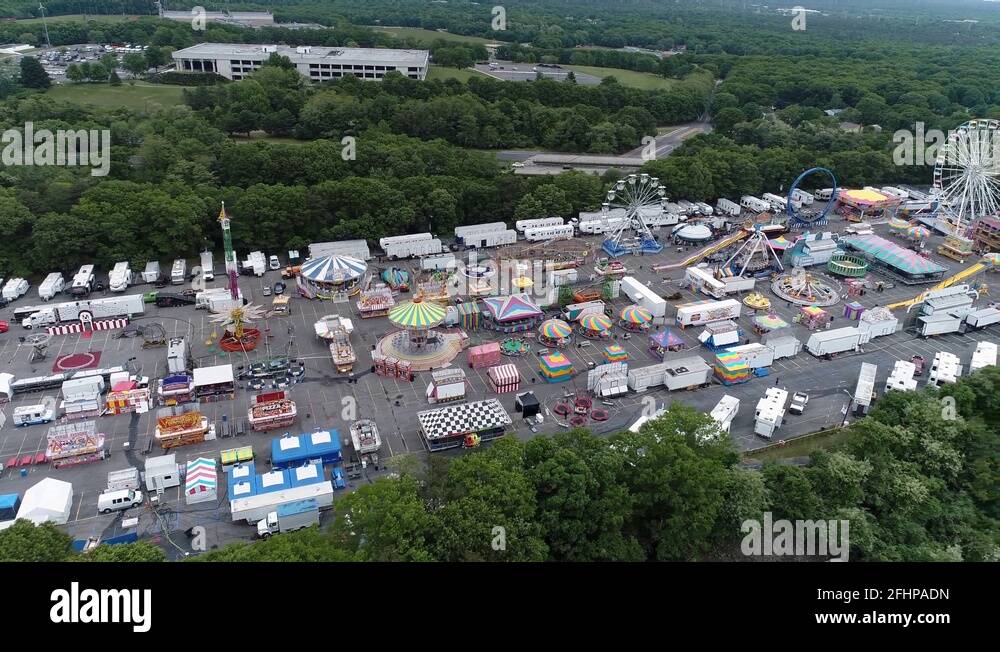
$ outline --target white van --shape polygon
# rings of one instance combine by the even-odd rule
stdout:
[[[129,489],[105,492],[98,497],[98,511],[102,514],[128,509],[132,507],[141,505],[143,499],[143,495],[141,491]]]

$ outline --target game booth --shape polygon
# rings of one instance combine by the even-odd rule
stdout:
[[[492,367],[487,370],[487,377],[490,388],[497,393],[505,393],[517,391],[520,387],[521,377],[515,364],[509,363]]]
[[[844,217],[849,221],[861,221],[867,217],[881,215],[885,209],[896,206],[902,202],[900,198],[867,189],[841,189],[837,196],[836,212]]]
[[[540,373],[546,381],[551,383],[567,381],[572,377],[573,371],[573,366],[569,359],[561,352],[557,351],[540,357]]]
[[[626,362],[629,358],[627,351],[619,344],[613,344],[603,348],[602,355],[606,363]]]
[[[462,447],[473,447],[484,441],[503,436],[513,421],[496,397],[481,401],[457,404],[416,413],[425,446],[431,451]]]
[[[760,335],[789,328],[789,324],[776,314],[770,313],[768,314],[758,315],[753,318],[753,330],[755,334]]]
[[[665,329],[650,336],[650,349],[653,354],[660,359],[663,360],[667,352],[675,352],[680,351],[686,348],[686,343],[669,329]]]
[[[738,384],[746,382],[750,380],[752,376],[752,370],[744,357],[737,353],[733,353],[728,351],[724,351],[717,354],[714,369],[714,373],[721,383],[726,386]]]
[[[810,330],[816,330],[824,327],[831,322],[832,317],[827,311],[815,306],[803,306],[796,317],[796,321],[800,323]]]

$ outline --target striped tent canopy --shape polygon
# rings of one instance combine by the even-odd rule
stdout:
[[[609,363],[628,361],[628,354],[622,346],[618,344],[614,344],[606,347],[603,351],[603,358]]]
[[[910,222],[901,219],[895,218],[891,218],[888,223],[888,226],[892,229],[900,231],[904,230],[910,227]]]
[[[777,251],[782,251],[792,246],[794,244],[783,236],[778,236],[780,237],[774,239],[770,239],[769,242],[770,246]]]
[[[495,322],[502,323],[540,317],[543,313],[527,294],[520,293],[506,296],[484,298],[485,308]]]
[[[367,265],[362,261],[352,257],[335,255],[329,255],[307,260],[300,268],[300,275],[307,280],[317,283],[324,283],[337,284],[357,280],[367,271]]]
[[[432,328],[443,322],[446,314],[445,308],[434,302],[426,302],[420,297],[416,297],[411,301],[396,305],[389,313],[388,318],[396,327],[412,330],[422,330]]]
[[[611,321],[606,315],[598,313],[591,313],[580,318],[579,322],[582,327],[587,330],[597,332],[605,332],[611,329],[612,325]]]
[[[908,227],[904,232],[907,237],[914,240],[922,240],[927,238],[930,236],[930,232],[926,227],[917,225]]]
[[[572,333],[572,327],[565,321],[558,319],[549,319],[542,323],[540,329],[540,333],[543,337],[554,340],[560,340],[568,338]]]
[[[864,235],[848,238],[845,243],[851,248],[865,253],[876,258],[880,262],[903,271],[909,274],[933,274],[945,272],[946,268],[928,259],[924,258],[913,251],[902,247],[877,235]]]
[[[988,263],[994,267],[1000,267],[1000,253],[989,253],[984,256],[984,262]]]
[[[666,329],[650,336],[650,341],[657,346],[664,349],[667,349],[671,347],[682,346],[685,344],[683,340],[668,329]]]
[[[642,325],[650,323],[653,318],[652,313],[647,309],[641,306],[635,305],[626,306],[621,312],[620,317],[622,321],[631,324]]]
[[[187,462],[185,480],[185,493],[187,497],[187,502],[200,502],[199,497],[203,500],[211,499],[216,492],[218,483],[215,460],[201,457]]]

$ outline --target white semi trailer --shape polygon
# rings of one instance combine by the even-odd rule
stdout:
[[[144,304],[142,295],[135,294],[99,299],[66,302],[49,307],[42,307],[23,318],[21,323],[25,329],[74,321],[92,321],[96,319],[123,317],[131,317],[135,315],[140,315],[144,313]]]

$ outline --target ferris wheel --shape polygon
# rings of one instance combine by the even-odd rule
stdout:
[[[951,215],[955,224],[954,233],[961,236],[970,223],[979,217],[996,214],[1000,209],[1000,119],[968,121],[949,134],[947,141],[940,149],[935,165],[933,185],[938,194],[942,209]]]
[[[631,174],[615,183],[607,193],[606,202],[602,204],[602,215],[608,236],[604,241],[602,247],[609,256],[615,257],[638,252],[658,253],[664,247],[655,238],[649,226],[650,222],[663,213],[666,202],[666,190],[656,177],[644,174]],[[633,230],[635,235],[627,235]]]

